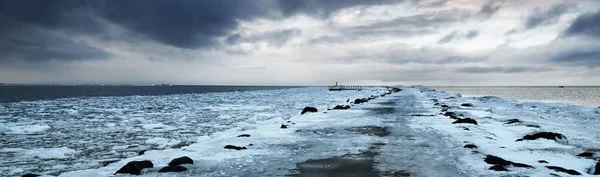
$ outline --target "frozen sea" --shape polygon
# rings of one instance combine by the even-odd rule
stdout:
[[[156,168],[143,170],[143,176],[377,176],[548,176],[552,174],[564,175],[536,162],[542,159],[553,165],[575,170],[585,175],[593,173],[600,149],[600,109],[572,104],[514,100],[495,97],[472,97],[424,88],[405,88],[401,91],[360,104],[347,103],[357,98],[364,98],[385,93],[388,89],[375,87],[359,91],[330,92],[324,87],[303,87],[220,92],[184,93],[150,95],[84,96],[1,103],[0,111],[0,174],[10,176],[33,173],[55,176],[110,176],[127,162],[135,160],[151,160]],[[484,163],[485,155],[495,155],[508,160],[531,165],[531,169],[508,167],[508,173],[487,170],[491,165]],[[548,140],[515,142],[519,137],[539,131],[559,132],[569,138],[567,143]],[[167,165],[171,159],[187,155],[196,163],[184,165],[189,171],[177,173],[157,173],[160,168]],[[440,104],[448,105],[449,110],[474,119],[480,124],[452,124],[453,120],[441,115]],[[315,106],[319,112],[299,115],[304,106]],[[239,151],[223,149],[225,145],[245,146],[249,149]],[[326,110],[334,105],[351,105],[349,110]],[[593,158],[581,158],[574,155],[585,151],[595,153]],[[477,150],[462,148],[467,142],[480,146]],[[506,120],[520,118],[520,123],[507,125]],[[471,103],[473,107],[462,107],[462,103]],[[288,125],[287,129],[280,129],[281,124]],[[247,133],[252,137],[236,137]]]
[[[438,86],[433,88],[453,93],[460,93],[465,96],[495,96],[514,99],[522,101],[533,101],[556,102],[570,103],[575,104],[584,105],[592,107],[600,107],[600,86],[566,86],[562,88],[555,86],[443,86],[445,87]]]

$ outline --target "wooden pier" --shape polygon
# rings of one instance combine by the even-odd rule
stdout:
[[[364,87],[362,86],[350,86],[338,85],[336,81],[336,85],[330,86],[328,87],[329,91],[334,91],[351,90],[357,90],[359,91],[364,89]]]

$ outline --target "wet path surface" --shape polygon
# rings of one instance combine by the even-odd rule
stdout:
[[[368,177],[391,176],[395,177],[404,176],[467,176],[459,171],[456,164],[459,154],[455,154],[455,146],[443,139],[441,135],[430,132],[420,132],[413,130],[407,126],[408,121],[415,112],[423,111],[413,95],[408,95],[400,93],[380,102],[374,101],[376,106],[363,108],[369,110],[367,115],[382,122],[358,127],[347,128],[346,130],[364,135],[372,136],[377,142],[368,144],[368,150],[357,153],[350,153],[338,156],[320,159],[313,159],[297,164],[298,173],[290,176],[314,177],[363,176]]]

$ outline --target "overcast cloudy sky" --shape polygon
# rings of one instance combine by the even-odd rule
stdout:
[[[257,85],[329,85],[337,81],[344,84],[357,84],[490,85],[600,85],[600,0],[379,0],[106,0],[0,0],[0,82],[9,83],[102,84],[154,84],[159,83],[182,84]]]

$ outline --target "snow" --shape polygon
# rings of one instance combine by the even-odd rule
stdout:
[[[165,148],[165,147],[174,145],[179,143],[182,141],[177,140],[162,138],[159,137],[155,138],[151,138],[145,141],[148,144],[152,144],[156,145],[160,148]]]
[[[487,173],[491,176],[506,175],[547,176],[551,173],[566,175],[566,174],[547,169],[544,166],[557,166],[569,169],[573,169],[587,176],[588,170],[596,164],[595,160],[574,156],[582,152],[600,148],[600,131],[597,127],[600,123],[600,115],[596,109],[583,106],[559,103],[531,102],[522,102],[494,97],[461,97],[449,98],[454,95],[448,93],[429,91],[422,92],[418,89],[409,90],[418,96],[422,107],[428,109],[428,113],[437,116],[416,118],[411,120],[411,127],[417,129],[440,132],[456,142],[466,142],[476,144],[478,153],[462,157],[462,161],[472,169],[477,169],[482,173]],[[498,172],[487,170],[491,165],[482,163],[483,156],[488,154],[498,156],[507,160],[530,165],[535,169],[517,168],[510,168],[511,172]],[[479,125],[465,124],[452,124],[453,120],[439,114],[440,106],[434,106],[433,99],[437,99],[439,103],[450,106],[449,110],[477,120]],[[515,141],[525,135],[543,131],[556,132],[564,135],[568,138],[568,142],[542,139],[526,141]],[[518,118],[523,123],[506,124],[506,120]],[[472,103],[474,107],[460,107],[461,103]],[[538,160],[547,160],[548,164],[537,163]],[[537,125],[541,128],[525,126],[527,125]],[[462,127],[468,127],[470,131],[464,131]]]
[[[17,134],[29,134],[43,132],[51,128],[50,126],[46,125],[6,125],[0,124],[0,133]]]
[[[5,153],[16,153],[23,158],[29,158],[50,159],[65,159],[72,155],[76,153],[76,151],[65,147],[61,147],[59,148],[36,148],[32,149],[12,148],[6,148],[0,149],[0,152]]]

